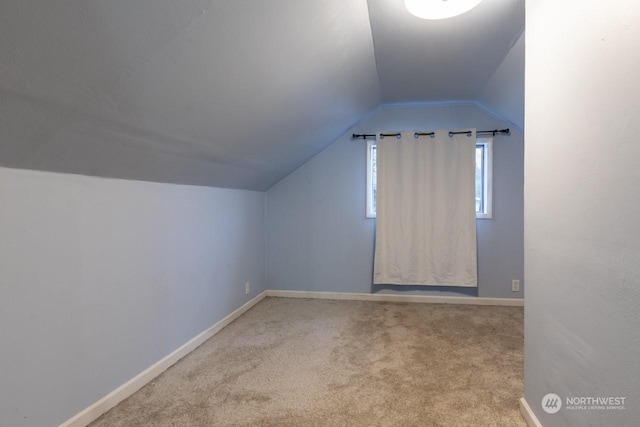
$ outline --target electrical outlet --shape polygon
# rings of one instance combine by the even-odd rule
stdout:
[[[250,292],[250,282],[246,282],[245,285],[245,294],[249,294]]]
[[[518,280],[512,280],[512,291],[514,292],[518,292],[520,289],[520,281]]]

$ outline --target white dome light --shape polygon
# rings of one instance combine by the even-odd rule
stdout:
[[[420,18],[435,20],[448,18],[462,14],[476,7],[482,0],[405,0],[405,6],[410,13]]]

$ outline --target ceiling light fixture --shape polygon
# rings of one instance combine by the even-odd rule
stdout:
[[[456,16],[464,13],[476,7],[482,0],[404,0],[405,6],[410,13],[420,18],[434,20],[444,19]]]

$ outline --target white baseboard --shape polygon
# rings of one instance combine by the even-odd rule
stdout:
[[[529,427],[542,427],[542,425],[537,418],[526,401],[523,396],[520,400],[520,411]]]
[[[185,356],[191,352],[222,329],[247,311],[263,299],[267,295],[266,290],[246,303],[212,326],[130,380],[80,412],[68,420],[62,423],[59,427],[84,427],[93,421],[141,388]]]
[[[303,298],[341,300],[383,301],[388,302],[436,303],[437,304],[454,304],[477,305],[504,306],[524,306],[524,299],[468,297],[413,295],[383,294],[379,293],[375,294],[359,293],[333,292],[294,291],[284,290],[267,290],[267,297]]]

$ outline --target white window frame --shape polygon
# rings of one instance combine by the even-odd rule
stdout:
[[[372,158],[372,151],[376,145],[376,142],[372,140],[367,140],[367,154],[366,159],[367,163],[366,168],[366,218],[376,218],[376,212],[374,204],[373,189],[373,181]]]
[[[484,183],[483,190],[484,204],[485,212],[476,212],[476,219],[492,219],[492,184],[493,170],[492,166],[493,160],[492,148],[493,144],[493,137],[477,137],[476,141],[476,145],[484,145]],[[376,211],[373,202],[373,186],[372,151],[377,141],[367,140],[366,173],[366,218],[376,218]]]
[[[476,146],[480,145],[484,145],[484,157],[483,161],[484,165],[483,194],[485,212],[476,212],[476,219],[492,219],[492,189],[493,187],[492,182],[493,172],[492,168],[493,160],[492,150],[493,142],[493,137],[477,137],[476,142]]]

